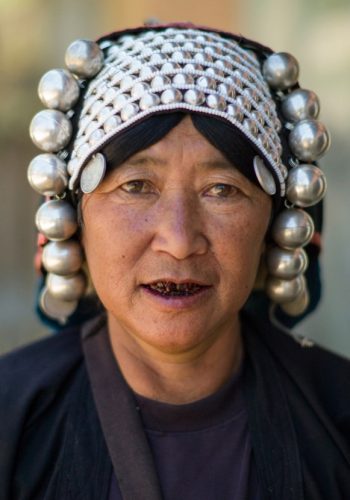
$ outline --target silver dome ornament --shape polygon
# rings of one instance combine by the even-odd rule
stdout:
[[[48,273],[46,280],[46,286],[50,294],[54,297],[60,300],[67,301],[72,301],[80,299],[84,293],[86,288],[86,279],[85,275],[81,272],[73,274],[67,276],[63,276],[52,273]]]
[[[184,97],[184,101],[189,104],[194,106],[203,104],[205,101],[205,94],[201,91],[197,89],[190,89],[185,92]]]
[[[63,111],[67,111],[73,107],[79,98],[80,90],[78,82],[70,72],[64,69],[53,69],[44,74],[39,83],[38,90],[38,94],[41,101],[46,107]]]
[[[78,300],[70,301],[63,301],[52,296],[46,286],[45,286],[40,294],[39,301],[40,308],[48,317],[57,321],[62,324],[64,324],[67,322],[67,318],[74,313],[78,305]]]
[[[272,174],[266,166],[263,160],[259,156],[255,156],[253,162],[254,170],[258,181],[263,190],[269,195],[273,196],[276,192],[276,184]]]
[[[310,162],[314,161],[321,157],[327,150],[330,144],[330,136],[324,124],[319,121],[311,119],[303,120],[297,123],[289,135],[289,145],[294,155],[301,161]]]
[[[308,307],[310,302],[310,299],[308,291],[305,286],[305,288],[293,301],[284,303],[280,306],[282,310],[286,313],[291,316],[298,316],[304,313]]]
[[[313,165],[306,164],[302,164],[291,169],[288,175],[287,180],[286,196],[289,201],[299,207],[308,207],[317,204],[324,196],[326,192],[327,186],[326,178],[321,169]]]
[[[68,184],[67,166],[66,166],[65,162],[53,154],[47,153],[36,156],[31,162],[28,168],[27,175],[29,183],[34,190],[45,196],[50,196],[59,195],[64,192]]]
[[[69,240],[65,241],[52,241],[46,244],[43,249],[42,260],[43,266],[45,267],[46,271],[60,275],[69,275],[76,272],[81,268],[83,261],[83,254],[81,245],[75,240]]]
[[[159,105],[160,101],[160,99],[158,95],[154,93],[150,92],[145,94],[140,98],[139,104],[140,108],[143,112],[144,111],[152,107]]]
[[[72,126],[70,121],[63,112],[55,110],[44,110],[37,113],[32,120],[30,126],[30,136],[34,144],[40,149],[48,153],[60,151],[62,149],[67,145],[71,138],[72,132]]]
[[[92,78],[100,71],[103,65],[104,58],[102,50],[96,42],[85,40],[77,40],[69,45],[65,55],[65,63],[69,70],[81,78]]]
[[[286,96],[282,103],[282,112],[287,121],[293,122],[297,122],[306,119],[315,119],[318,117],[320,109],[320,104],[318,96],[312,91],[304,89],[297,89],[292,92]]]
[[[83,193],[91,193],[96,189],[103,179],[105,174],[106,168],[106,159],[102,153],[97,153],[87,164],[83,169],[80,180],[80,187]]]
[[[301,247],[294,250],[283,249],[275,246],[268,249],[266,256],[266,263],[269,274],[275,277],[283,279],[291,279],[302,273],[306,270],[308,264],[308,260],[306,252]]]
[[[163,91],[161,95],[161,102],[164,104],[172,104],[174,103],[181,102],[182,98],[182,94],[180,90],[172,88]]]
[[[278,90],[284,90],[291,87],[297,83],[299,74],[299,65],[297,60],[290,54],[283,52],[272,54],[264,61],[262,71],[265,79],[271,88]]]
[[[269,298],[274,302],[280,304],[293,301],[302,293],[305,288],[305,279],[303,275],[300,275],[290,280],[286,280],[270,276],[266,279],[266,292]]]
[[[294,208],[284,210],[278,214],[272,226],[272,230],[271,230],[273,239],[280,247],[288,249],[293,249],[304,246],[311,240],[314,232],[314,224],[312,219],[309,214],[303,210]]]
[[[70,238],[76,231],[78,227],[76,217],[76,211],[71,204],[63,200],[50,200],[41,205],[36,214],[35,221],[38,231],[48,238],[49,240],[58,241],[62,241]]]

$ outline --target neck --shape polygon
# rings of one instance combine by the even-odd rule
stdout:
[[[183,404],[204,398],[215,392],[238,370],[242,356],[242,345],[239,318],[235,323],[225,330],[213,335],[210,341],[203,345],[196,346],[183,352],[165,352],[143,342],[138,338],[126,331],[109,315],[108,322],[110,339],[114,355],[127,382],[134,392],[148,398],[174,404]]]

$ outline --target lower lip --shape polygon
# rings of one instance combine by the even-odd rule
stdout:
[[[177,310],[182,310],[192,308],[199,305],[208,298],[208,296],[212,291],[212,287],[202,287],[199,291],[192,295],[182,296],[165,296],[158,293],[146,287],[140,286],[141,290],[147,298],[152,300],[156,304],[160,306],[164,310],[172,311]]]

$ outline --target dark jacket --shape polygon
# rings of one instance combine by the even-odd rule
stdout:
[[[252,442],[263,498],[279,500],[337,500],[350,498],[350,362],[319,347],[304,347],[289,336],[268,324],[256,324],[246,316],[243,320],[245,352],[244,384]],[[73,328],[35,343],[3,357],[0,362],[0,500],[72,499],[103,500],[107,498],[112,466],[96,409],[82,349],[80,328]],[[142,476],[142,470],[133,472]]]

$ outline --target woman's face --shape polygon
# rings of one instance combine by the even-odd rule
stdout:
[[[232,164],[193,127],[190,117],[186,117],[169,134],[156,144],[136,154],[110,173],[94,192],[83,197],[83,242],[90,272],[97,294],[104,305],[114,329],[142,344],[146,344],[165,352],[184,352],[219,336],[232,328],[253,287],[270,217],[271,199],[237,170]]]

